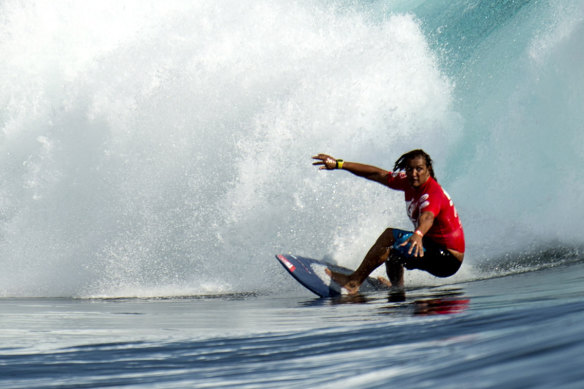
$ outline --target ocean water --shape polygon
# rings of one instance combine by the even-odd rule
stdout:
[[[584,240],[582,236],[584,139],[584,0],[535,0],[233,1],[28,1],[4,0],[0,8],[0,387],[158,387],[162,388],[221,387],[271,388],[342,387],[582,387]],[[467,251],[463,267],[455,277],[439,280],[417,271],[407,272],[405,296],[385,293],[320,300],[288,276],[273,256],[286,251],[354,267],[386,226],[409,228],[402,196],[342,172],[318,172],[309,158],[318,152],[389,168],[401,153],[421,146],[434,158],[437,178],[453,197],[466,231]]]

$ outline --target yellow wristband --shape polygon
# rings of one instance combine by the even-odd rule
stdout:
[[[338,159],[336,160],[337,164],[337,169],[342,169],[343,163],[344,165],[344,160],[340,159]]]

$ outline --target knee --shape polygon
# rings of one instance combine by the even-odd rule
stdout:
[[[388,247],[392,245],[394,241],[393,233],[393,229],[391,228],[387,228],[379,237],[377,241],[377,242],[379,246]]]

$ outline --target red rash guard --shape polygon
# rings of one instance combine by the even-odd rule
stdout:
[[[443,189],[436,180],[431,177],[424,184],[418,188],[414,188],[410,185],[404,172],[389,174],[388,185],[392,189],[404,191],[408,216],[416,229],[418,226],[418,221],[421,213],[428,211],[434,215],[434,221],[432,226],[425,236],[429,238],[436,243],[445,247],[459,252],[464,253],[465,249],[465,242],[463,229],[456,210],[450,197]]]

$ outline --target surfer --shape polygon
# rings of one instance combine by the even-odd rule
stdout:
[[[416,149],[404,154],[396,161],[392,172],[373,166],[337,159],[325,154],[319,154],[312,158],[318,161],[312,164],[327,170],[346,170],[356,175],[379,183],[392,189],[404,192],[408,215],[414,226],[413,232],[389,227],[382,233],[366,255],[359,267],[350,276],[326,270],[328,275],[351,294],[357,293],[361,284],[376,268],[385,263],[389,281],[383,281],[394,288],[403,289],[404,266],[407,270],[418,269],[423,270],[437,277],[449,277],[456,273],[460,267],[464,258],[465,244],[463,228],[456,210],[450,197],[438,183],[435,177],[430,156],[421,149]]]

